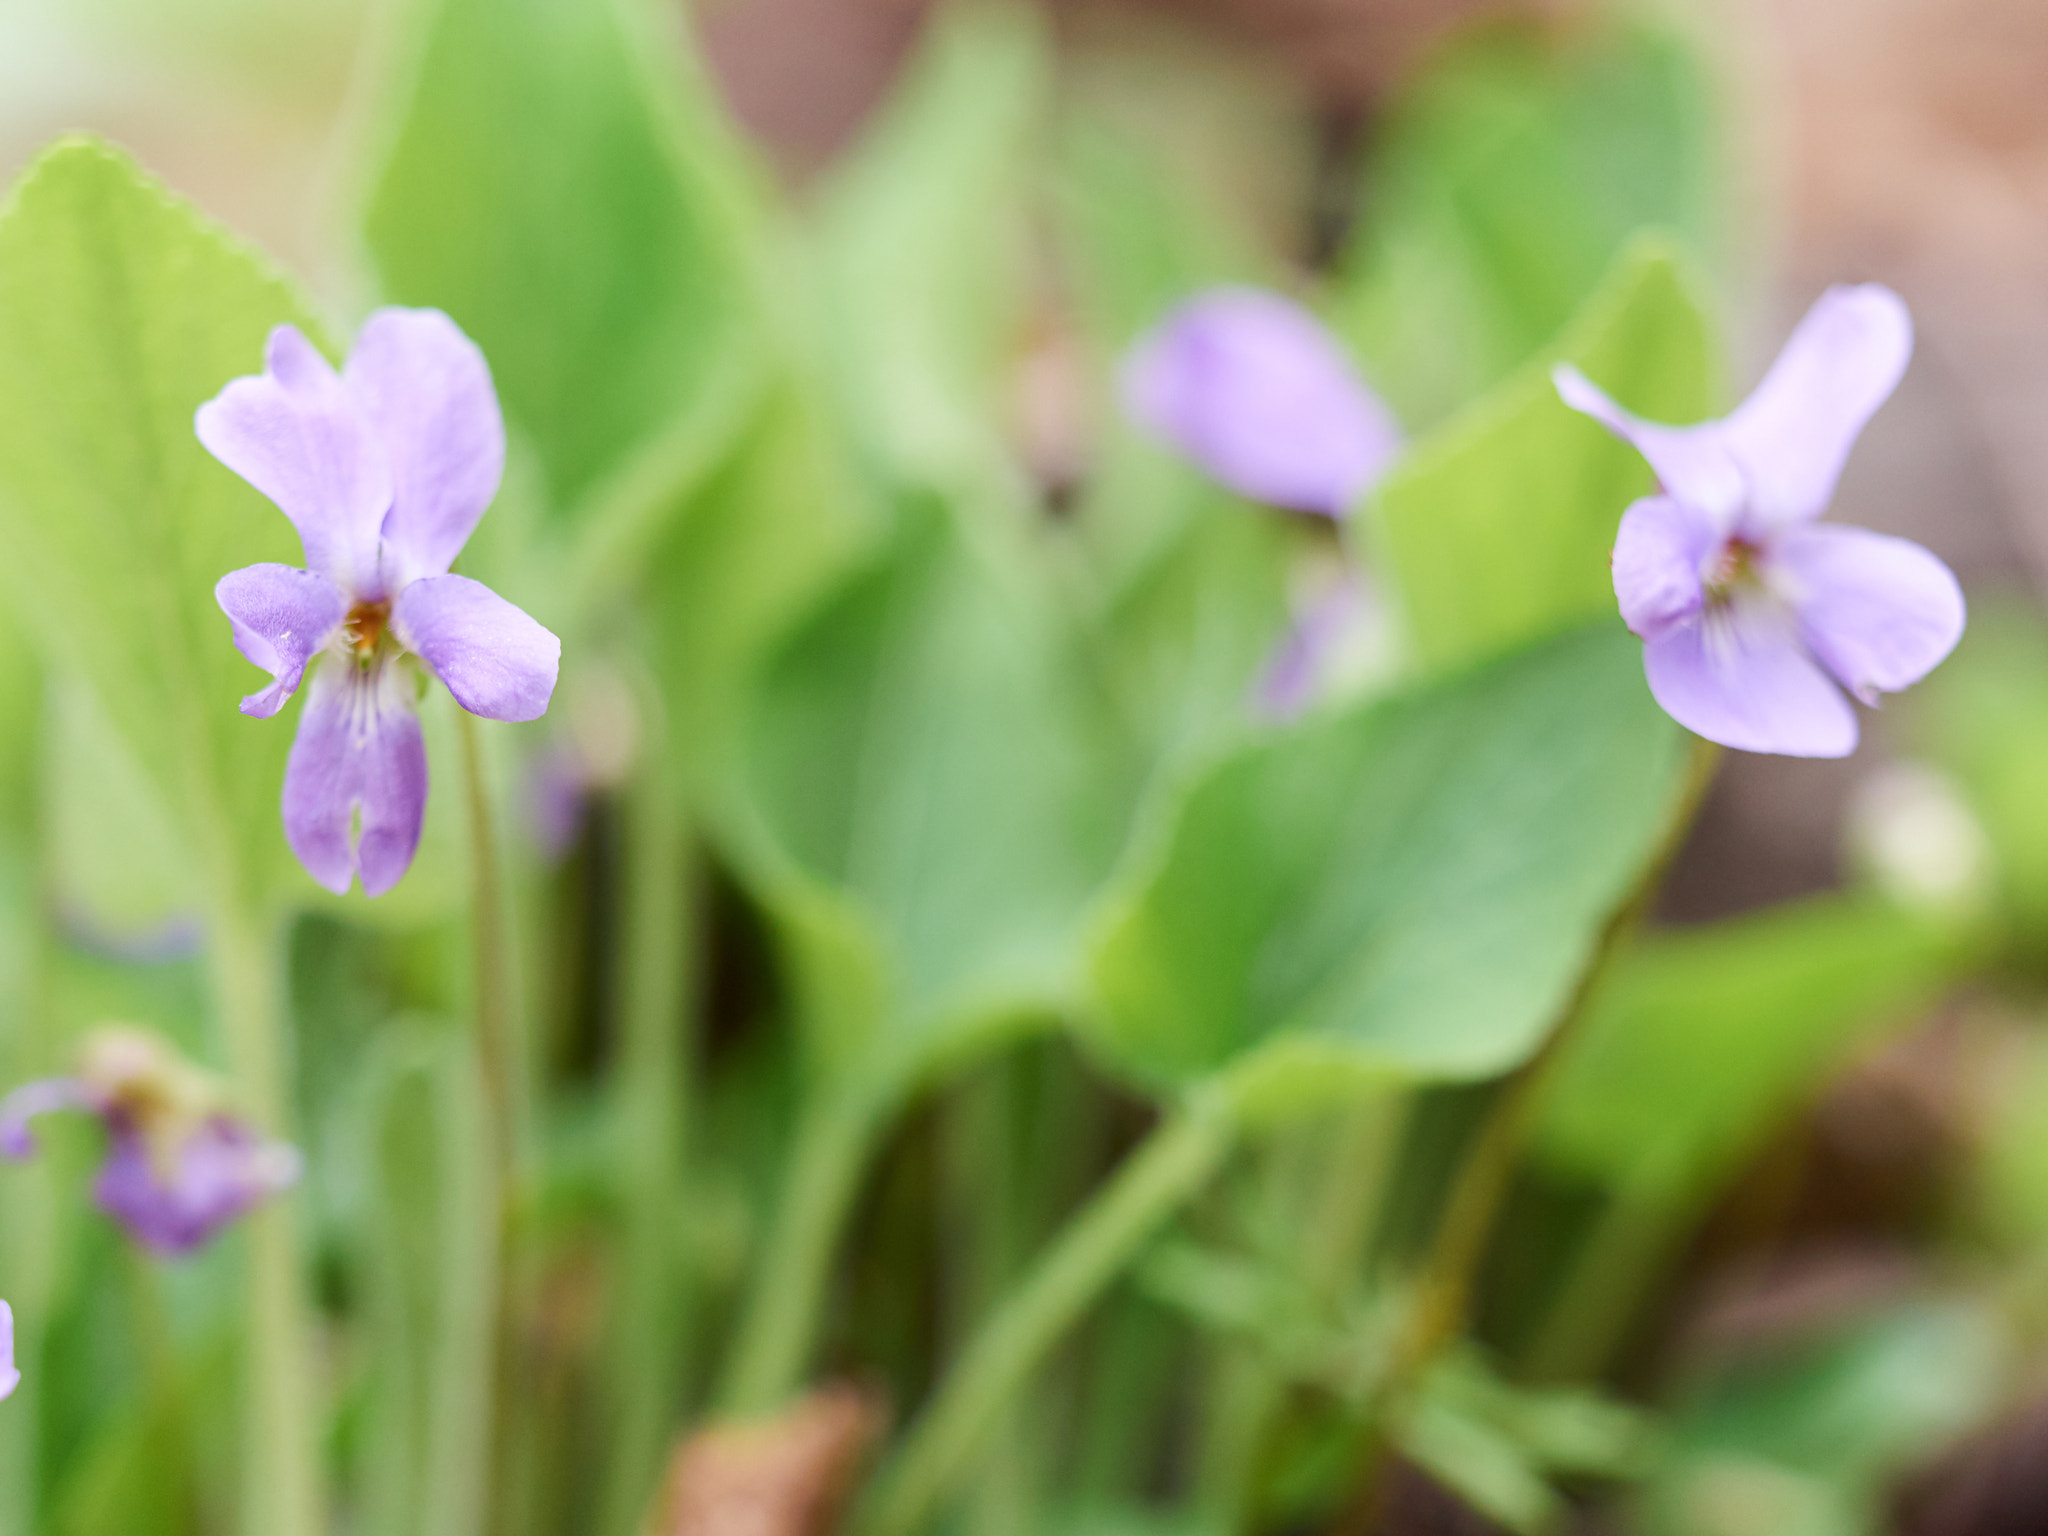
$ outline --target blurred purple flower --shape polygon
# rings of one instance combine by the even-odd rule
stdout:
[[[360,874],[366,895],[389,891],[412,862],[423,818],[429,780],[412,676],[400,657],[415,655],[471,713],[510,722],[535,719],[547,709],[559,666],[560,641],[532,618],[475,580],[447,573],[499,486],[505,449],[502,420],[484,356],[447,316],[435,310],[382,309],[371,315],[340,375],[296,328],[281,325],[269,335],[264,374],[237,379],[197,411],[195,430],[209,451],[277,504],[301,535],[308,570],[266,563],[231,572],[215,588],[241,654],[272,675],[272,685],[242,700],[242,713],[264,718],[279,712],[314,659],[325,654],[301,715],[283,786],[283,815],[288,842],[313,879],[339,894]]]
[[[1361,681],[1374,670],[1377,650],[1383,645],[1385,611],[1372,587],[1358,571],[1345,564],[1298,599],[1293,627],[1268,661],[1258,683],[1255,704],[1258,714],[1274,723],[1290,720]]]
[[[1388,409],[1361,380],[1340,344],[1308,311],[1284,297],[1258,289],[1230,287],[1202,293],[1181,306],[1132,350],[1123,378],[1125,404],[1132,416],[1231,489],[1253,500],[1342,519],[1389,466],[1400,449],[1400,432]]]
[[[0,1299],[0,1400],[4,1400],[14,1392],[20,1383],[21,1375],[15,1364],[14,1323],[11,1305]]]
[[[1858,743],[1858,722],[1842,688],[1869,704],[1920,679],[1952,651],[1965,626],[1965,603],[1955,577],[1939,559],[1915,543],[1850,527],[1818,526],[1855,439],[1904,374],[1912,349],[1911,319],[1902,301],[1887,288],[1833,287],[1811,308],[1756,391],[1726,419],[1681,427],[1646,422],[1626,413],[1574,368],[1561,365],[1553,374],[1562,399],[1633,445],[1656,471],[1661,492],[1631,505],[1621,522],[1612,562],[1615,591],[1625,623],[1644,640],[1645,670],[1653,696],[1675,720],[1705,738],[1743,750],[1809,757],[1845,757]]]
[[[139,1242],[162,1255],[182,1255],[200,1246],[223,1226],[298,1180],[301,1159],[291,1146],[265,1139],[223,1108],[215,1084],[143,1030],[108,1027],[88,1037],[77,1077],[44,1079],[19,1087],[0,1104],[0,1154],[19,1161],[37,1148],[29,1123],[35,1116],[58,1109],[82,1109],[99,1116],[108,1134],[107,1154],[95,1182],[95,1201]]]

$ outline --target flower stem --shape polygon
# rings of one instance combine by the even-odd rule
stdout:
[[[1235,1140],[1235,1119],[1221,1093],[1193,1097],[1159,1126],[1075,1218],[963,1352],[879,1483],[862,1528],[866,1536],[908,1536],[925,1522],[954,1487],[984,1437],[1031,1372],[1168,1216],[1202,1187]]]
[[[676,1233],[687,1128],[691,985],[695,961],[694,879],[688,833],[657,753],[649,753],[625,803],[623,932],[618,945],[620,1024],[612,1087],[619,1149],[617,1176],[622,1213],[617,1298],[612,1308],[607,1364],[613,1420],[599,1531],[612,1536],[633,1536],[655,1493],[664,1446],[681,1401],[688,1294]]]
[[[849,1207],[857,1191],[887,1099],[864,1082],[814,1094],[803,1112],[768,1242],[755,1267],[757,1283],[744,1316],[720,1396],[721,1410],[736,1417],[772,1411],[801,1385],[819,1329],[832,1258]]]
[[[504,898],[495,825],[479,727],[467,710],[456,710],[472,847],[473,979],[478,1048],[490,1118],[490,1130],[501,1195],[509,1200],[513,1192],[523,1126],[519,1043],[513,1017],[510,929]]]
[[[246,1220],[248,1315],[241,1526],[247,1536],[318,1536],[324,1526],[324,1504],[316,1449],[315,1384],[294,1201],[283,1197],[255,1212]],[[289,1138],[289,1099],[277,948],[245,913],[224,904],[213,912],[207,953],[213,994],[246,1110],[266,1134]]]

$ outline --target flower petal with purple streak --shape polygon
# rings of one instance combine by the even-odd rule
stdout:
[[[241,713],[262,719],[275,715],[299,685],[308,661],[332,640],[347,614],[348,602],[339,588],[327,577],[280,564],[266,563],[231,572],[216,583],[215,599],[231,621],[234,643],[244,657],[273,676],[272,685],[242,699]]]
[[[467,711],[504,722],[538,719],[547,709],[559,673],[560,642],[552,632],[481,583],[462,576],[446,575],[415,581],[403,590],[393,611],[394,630],[403,645],[421,657]]]
[[[1768,598],[1746,600],[1704,612],[1697,622],[1678,625],[1644,644],[1645,673],[1654,698],[1667,713],[1696,734],[1737,749],[1804,757],[1841,757],[1855,750],[1859,732],[1853,708],[1803,646],[1790,613]]]
[[[1954,575],[1937,557],[1911,541],[1850,527],[1806,526],[1789,531],[1772,549],[1772,568],[1792,596],[1806,644],[1842,684],[1866,703],[1876,704],[1879,693],[1898,691],[1920,680],[1954,649],[1966,626],[1966,602]]]
[[[1308,311],[1279,295],[1250,288],[1224,288],[1198,296],[1175,311],[1134,350],[1124,373],[1125,404],[1133,416],[1228,487],[1254,500],[1339,518],[1345,516],[1400,451],[1400,431],[1390,412],[1360,378],[1339,344]]]
[[[277,504],[300,533],[308,566],[358,599],[382,596],[378,583],[379,533],[392,499],[391,475],[383,449],[339,376],[298,329],[284,324],[270,333],[264,374],[234,380],[196,412],[195,427],[201,442],[215,457]]]
[[[381,895],[403,875],[417,847],[429,785],[423,738],[410,695],[409,679],[390,661],[364,668],[348,657],[334,657],[315,674],[286,767],[283,794],[283,817],[288,844],[314,879],[337,894],[345,894],[358,873],[368,896]]]
[[[505,430],[488,366],[479,348],[439,310],[387,308],[375,312],[364,325],[343,371],[344,383],[381,444],[389,465],[393,495],[382,526],[389,582],[393,591],[415,578],[445,574],[496,494],[505,460]]]
[[[208,1119],[184,1139],[167,1161],[154,1156],[146,1139],[127,1127],[111,1127],[109,1152],[95,1183],[95,1198],[100,1207],[143,1245],[167,1257],[185,1254],[205,1243],[217,1230],[296,1181],[300,1170],[297,1152],[285,1144],[267,1141],[226,1115]]]
[[[37,1146],[31,1126],[32,1119],[40,1115],[57,1111],[79,1109],[98,1110],[98,1099],[84,1082],[75,1077],[56,1077],[32,1081],[14,1089],[0,1104],[0,1155],[12,1160],[26,1159],[34,1154]]]
[[[1886,287],[1868,284],[1832,287],[1808,310],[1760,385],[1724,423],[1726,441],[1748,484],[1748,512],[1758,531],[1819,517],[1830,502],[1848,455],[1868,420],[1896,389],[1913,351],[1913,326],[1904,302]]]

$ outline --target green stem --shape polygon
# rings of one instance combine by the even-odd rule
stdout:
[[[1580,1246],[1544,1311],[1524,1361],[1524,1375],[1535,1381],[1580,1381],[1604,1371],[1638,1314],[1644,1293],[1660,1269],[1692,1204],[1673,1180],[1668,1162],[1652,1156],[1641,1160],[1628,1179],[1608,1192],[1606,1203]]]
[[[320,1536],[325,1515],[316,1445],[315,1381],[294,1200],[280,1199],[252,1214],[245,1222],[248,1254],[247,1339],[241,1526],[247,1536]],[[277,949],[243,913],[223,907],[213,913],[208,950],[210,981],[245,1110],[267,1134],[289,1136],[289,1098],[282,1023],[282,980],[274,960]]]
[[[513,1194],[524,1120],[519,1040],[513,1013],[510,929],[504,896],[495,825],[479,727],[474,716],[461,709],[456,710],[472,849],[473,984],[479,1057],[490,1116],[489,1130],[502,1194],[509,1198]]]
[[[957,1360],[879,1484],[863,1526],[866,1536],[905,1536],[921,1527],[955,1486],[984,1437],[1046,1354],[1170,1215],[1203,1186],[1233,1144],[1236,1128],[1228,1103],[1219,1093],[1191,1099],[1162,1123],[1082,1210]]]
[[[676,795],[651,754],[625,804],[623,931],[618,947],[620,1023],[612,1089],[619,1157],[617,1174],[622,1212],[617,1295],[613,1305],[606,1368],[614,1417],[599,1531],[622,1536],[638,1531],[654,1494],[667,1438],[679,1413],[688,1296],[675,1225],[681,1204],[686,1123],[690,984],[695,936],[689,844]]]
[[[887,1098],[863,1084],[813,1095],[803,1112],[768,1241],[755,1267],[756,1283],[741,1325],[720,1396],[721,1410],[735,1417],[771,1412],[802,1385],[820,1326],[833,1255],[850,1207],[856,1196]]]
[[[1362,1270],[1389,1194],[1410,1102],[1403,1097],[1383,1097],[1350,1108],[1312,1140],[1307,1171],[1314,1183],[1308,1201],[1295,1201],[1303,1279],[1315,1306],[1335,1319]],[[1287,1384],[1261,1353],[1237,1345],[1219,1354],[1195,1490],[1207,1529],[1224,1532],[1242,1529],[1255,1518],[1260,1482],[1273,1429],[1287,1403]]]

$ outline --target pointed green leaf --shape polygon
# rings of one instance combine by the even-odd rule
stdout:
[[[1589,17],[1570,27],[1511,22],[1476,30],[1444,50],[1392,106],[1367,170],[1360,231],[1338,300],[1339,323],[1357,342],[1374,378],[1407,421],[1431,425],[1509,375],[1545,345],[1591,295],[1632,234],[1646,226],[1669,227],[1703,250],[1713,250],[1719,188],[1715,149],[1720,134],[1707,74],[1690,43],[1673,31]]]
[[[566,513],[636,454],[692,409],[717,411],[751,342],[746,178],[705,82],[671,58],[680,41],[658,34],[652,6],[633,0],[418,0],[402,16],[405,44],[396,50],[385,103],[394,125],[364,213],[367,240],[390,301],[445,308],[486,351],[509,419],[539,448],[554,512]]]
[[[1382,485],[1372,505],[1373,545],[1421,660],[1433,670],[1462,665],[1615,611],[1608,560],[1621,514],[1654,483],[1638,455],[1557,399],[1547,355],[1420,442]],[[1576,363],[1627,407],[1652,420],[1689,422],[1711,415],[1718,385],[1713,342],[1683,269],[1661,241],[1635,245],[1562,339],[1554,355]]]
[[[1474,1079],[1509,1070],[1537,1047],[1614,912],[1664,836],[1682,759],[1677,732],[1646,695],[1633,638],[1605,625],[1393,699],[1324,716],[1226,759],[1194,783],[1151,868],[1105,921],[1094,952],[1097,1040],[1117,1066],[1155,1088],[1226,1074],[1260,1105],[1285,1113],[1369,1082]]]
[[[259,369],[266,332],[280,322],[308,323],[302,306],[281,277],[104,145],[72,140],[46,154],[0,213],[0,526],[13,593],[46,656],[84,681],[181,835],[194,877],[225,897],[252,898],[285,864],[276,808],[291,722],[242,718],[235,704],[262,676],[237,654],[212,590],[221,574],[258,561],[300,562],[298,542],[283,515],[202,449],[192,431],[193,410],[235,376]]]

